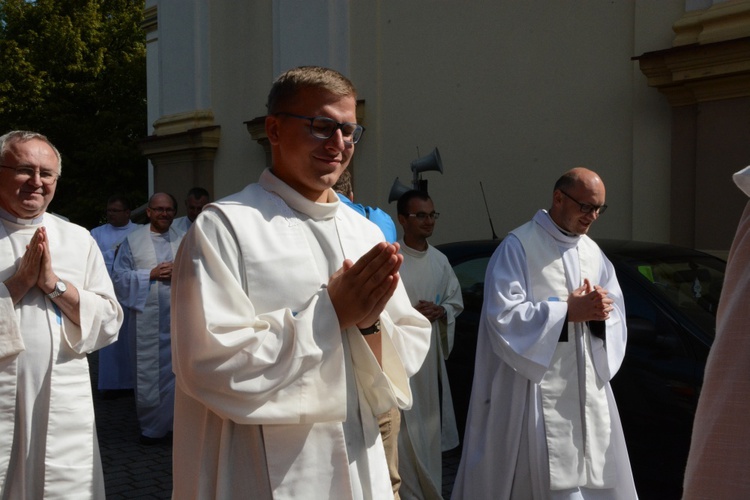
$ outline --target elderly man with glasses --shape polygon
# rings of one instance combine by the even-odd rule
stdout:
[[[412,305],[432,323],[432,333],[429,352],[419,372],[409,380],[414,400],[412,408],[404,411],[398,438],[398,460],[401,483],[399,494],[402,500],[420,499],[442,500],[442,453],[459,445],[459,439],[445,362],[453,346],[456,317],[463,311],[463,301],[459,282],[446,256],[428,243],[440,213],[435,212],[433,200],[426,192],[411,190],[403,194],[397,202],[398,221],[403,228],[403,237],[399,244],[404,260],[400,273]]]
[[[65,221],[45,211],[55,195],[61,171],[61,155],[45,136],[34,132],[14,131],[0,137],[0,297],[0,459],[0,498],[105,498],[103,475],[96,435],[89,369],[86,355],[115,341],[123,317],[100,251],[86,229]]]
[[[478,341],[474,380],[461,461],[452,498],[512,498],[595,499],[637,498],[622,430],[610,383],[624,359],[627,335],[623,297],[612,265],[587,233],[591,226],[605,210],[605,185],[596,173],[580,166],[564,174],[554,186],[551,210],[539,210],[531,221],[512,231],[500,245],[488,263]]]
[[[205,208],[185,237],[175,262],[173,285],[173,359],[177,379],[173,463],[174,499],[304,498],[309,499],[381,499],[394,497],[376,416],[393,407],[411,406],[408,378],[420,367],[428,347],[429,323],[411,307],[398,274],[402,259],[397,245],[386,243],[379,228],[342,204],[331,188],[348,165],[364,130],[356,121],[356,92],[351,82],[338,72],[322,67],[300,67],[288,71],[275,80],[268,98],[265,127],[271,147],[272,167],[262,172],[259,181]]]
[[[141,431],[140,442],[148,446],[170,440],[172,430],[174,410],[174,376],[172,369],[170,327],[170,300],[173,260],[184,234],[172,227],[177,207],[176,199],[170,194],[157,192],[149,200],[146,210],[150,223],[135,230],[127,236],[118,250],[113,266],[112,278],[118,298],[128,314],[128,331],[130,359],[133,371],[137,414]]]

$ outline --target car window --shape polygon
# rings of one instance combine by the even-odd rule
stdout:
[[[725,262],[709,257],[698,257],[691,256],[683,258],[675,257],[632,260],[624,263],[632,272],[636,272],[643,283],[644,278],[652,291],[663,297],[701,327],[705,332],[710,332],[712,336],[715,331],[715,318],[724,277]]]
[[[490,256],[485,256],[468,260],[455,265],[453,268],[461,287],[463,301],[466,309],[476,309],[477,313],[481,310],[483,299],[484,285],[486,269],[490,260]]]
[[[478,257],[480,258],[471,259],[456,265],[453,269],[457,277],[462,289],[470,288],[478,283],[483,285],[486,271],[490,257]]]

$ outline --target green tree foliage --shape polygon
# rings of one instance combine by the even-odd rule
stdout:
[[[141,28],[145,0],[0,0],[0,134],[16,129],[34,130],[45,134],[59,149],[63,158],[62,176],[50,209],[90,229],[102,221],[106,199],[115,192],[127,196],[136,204],[145,202],[147,194],[147,162],[137,149],[137,141],[147,134],[145,34]]]

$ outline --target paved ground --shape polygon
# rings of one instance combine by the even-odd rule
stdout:
[[[136,418],[134,400],[132,392],[119,393],[116,398],[103,398],[96,389],[96,375],[98,367],[98,358],[95,352],[89,359],[91,365],[94,400],[100,449],[102,458],[107,496],[107,500],[134,499],[171,499],[172,480],[171,469],[171,445],[167,444],[144,446],[139,443],[139,430]],[[444,453],[443,462],[443,496],[449,499],[460,456],[459,449]]]

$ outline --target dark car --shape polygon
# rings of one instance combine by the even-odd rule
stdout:
[[[637,489],[641,498],[677,499],[681,497],[683,475],[689,449],[692,426],[707,357],[715,332],[716,311],[724,278],[725,262],[708,254],[672,245],[612,240],[596,240],[614,266],[624,295],[628,329],[628,341],[625,359],[612,384],[623,426]],[[451,243],[436,246],[448,257],[461,284],[465,309],[457,319],[454,349],[446,361],[460,436],[464,431],[473,377],[478,328],[483,299],[485,274],[488,261],[501,241],[497,239]]]

